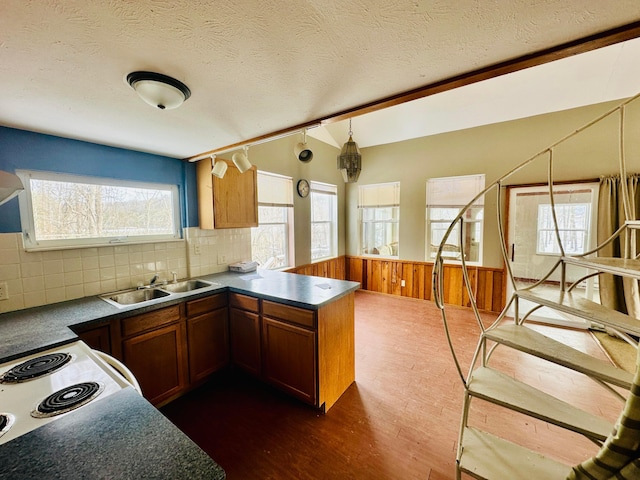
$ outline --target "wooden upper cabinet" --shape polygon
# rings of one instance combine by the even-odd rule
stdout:
[[[225,161],[229,165],[226,173],[222,179],[216,177],[211,174],[212,166],[211,158],[201,160],[197,164],[197,183],[200,229],[258,227],[257,174],[257,170],[255,166],[241,174],[232,162],[219,158],[215,161]]]

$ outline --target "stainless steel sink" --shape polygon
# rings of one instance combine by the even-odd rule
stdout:
[[[158,299],[168,297],[174,294],[183,293],[214,286],[220,285],[219,283],[211,282],[198,279],[191,279],[178,282],[160,285],[150,288],[149,286],[136,289],[130,289],[102,295],[99,297],[107,302],[119,308],[123,308],[132,305],[138,305]]]
[[[100,297],[104,300],[119,307],[141,303],[169,296],[171,293],[155,288],[151,289],[135,289],[103,295]]]
[[[169,283],[161,286],[160,288],[165,291],[173,293],[181,293],[209,287],[218,284],[197,279],[192,280],[187,280],[175,283]]]

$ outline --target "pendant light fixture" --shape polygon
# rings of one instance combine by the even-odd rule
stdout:
[[[303,163],[307,163],[311,161],[313,157],[313,153],[307,144],[306,140],[306,136],[307,130],[306,132],[306,128],[303,133],[303,142],[297,144],[294,148],[294,153],[297,159]]]
[[[352,138],[351,119],[349,119],[349,139],[343,146],[341,151],[337,158],[337,167],[341,172],[345,183],[352,183],[357,182],[361,170],[362,158],[359,149],[356,143]]]
[[[157,73],[145,71],[136,71],[127,75],[127,82],[146,103],[161,110],[177,108],[190,97],[191,93],[189,88],[183,83],[171,77]]]

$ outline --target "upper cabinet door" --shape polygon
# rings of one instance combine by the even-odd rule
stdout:
[[[229,166],[222,180],[211,174],[212,167],[210,158],[198,161],[197,170],[199,221],[201,229],[241,228],[258,226],[257,177],[257,170],[255,166],[241,174],[233,163],[225,160]]]

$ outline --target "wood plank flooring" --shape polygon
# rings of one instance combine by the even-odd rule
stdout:
[[[356,381],[325,416],[251,378],[236,374],[222,374],[204,386],[164,407],[161,411],[225,469],[229,480],[268,479],[413,479],[443,480],[455,478],[454,461],[462,404],[463,389],[447,347],[439,313],[432,302],[358,290],[356,294]],[[597,446],[578,435],[480,401],[474,401],[470,419],[472,424],[552,456],[570,465],[581,461],[597,452]],[[490,362],[520,379],[542,386],[545,391],[580,404],[583,409],[600,415],[614,422],[623,405],[586,377],[506,348],[498,348]],[[454,342],[463,358],[469,361],[477,340],[477,329],[470,310],[452,306],[449,313]],[[589,332],[541,326],[534,326],[537,330],[566,342],[588,353],[607,358]]]

